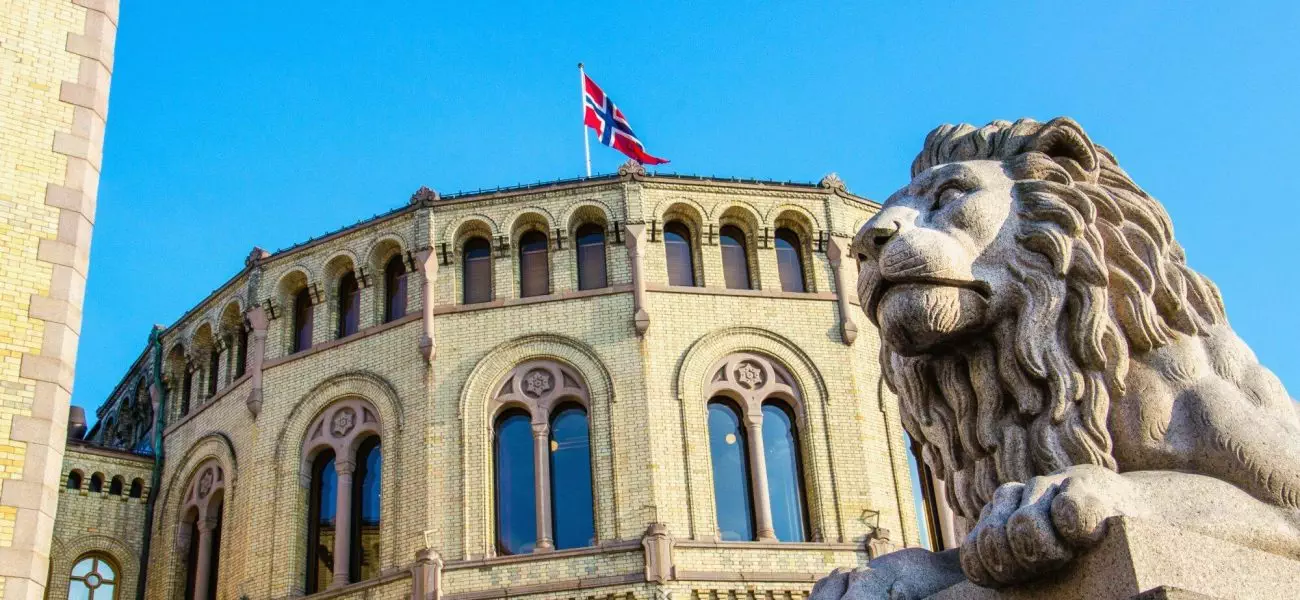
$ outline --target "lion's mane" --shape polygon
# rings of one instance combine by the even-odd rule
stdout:
[[[901,356],[882,344],[882,363],[889,386],[902,397],[902,420],[907,431],[922,444],[925,461],[946,480],[950,500],[964,518],[977,518],[999,484],[1049,474],[1075,464],[1094,464],[1116,469],[1107,419],[1111,402],[1123,395],[1130,354],[1153,351],[1180,335],[1195,336],[1226,320],[1222,299],[1211,281],[1188,268],[1165,209],[1131,180],[1108,151],[1092,143],[1075,122],[1062,118],[1046,123],[996,121],[983,127],[943,125],[931,132],[912,166],[913,176],[935,165],[966,160],[1000,160],[1014,183],[1012,192],[1020,222],[1010,273],[1017,315],[993,326],[991,335],[963,343],[953,351],[915,357]]]

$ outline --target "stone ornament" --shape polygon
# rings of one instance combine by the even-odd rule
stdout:
[[[360,398],[353,397],[337,401],[326,408],[309,426],[307,442],[303,444],[303,473],[310,473],[310,461],[320,449],[327,447],[333,450],[338,457],[349,457],[356,441],[371,435],[381,435],[381,426],[375,409],[366,401]]]
[[[554,407],[567,399],[588,407],[588,390],[581,377],[568,366],[551,359],[537,359],[521,364],[510,371],[504,378],[492,403],[492,414],[509,405],[525,407],[529,412],[534,424],[549,424],[550,413]]]
[[[549,373],[541,369],[534,369],[525,376],[523,382],[524,393],[531,397],[536,398],[545,394],[553,388],[552,377]]]
[[[215,481],[215,475],[213,470],[206,470],[200,478],[198,486],[198,497],[201,499],[206,498],[211,491]]]
[[[752,360],[741,361],[740,366],[736,368],[735,373],[736,380],[741,386],[751,390],[762,387],[765,378],[761,367]]]
[[[867,317],[881,329],[883,377],[899,398],[903,426],[922,447],[925,461],[946,484],[948,500],[970,531],[960,549],[939,553],[910,549],[882,556],[856,572],[837,572],[817,584],[812,598],[923,598],[965,579],[984,587],[1016,586],[1044,578],[1098,544],[1106,535],[1108,518],[1124,515],[1300,560],[1300,422],[1293,399],[1229,326],[1220,294],[1211,281],[1189,268],[1164,207],[1141,188],[1068,117],[1047,123],[998,121],[981,128],[945,125],[930,133],[912,168],[912,177],[858,233],[851,251],[862,254],[858,293]]]
[[[712,375],[704,393],[705,399],[723,395],[737,399],[746,414],[760,414],[762,402],[769,398],[780,398],[790,402],[797,416],[803,414],[799,408],[801,398],[790,374],[783,366],[763,355],[744,352],[731,354],[714,364],[707,372]]]
[[[339,438],[347,436],[354,428],[356,424],[356,411],[351,407],[344,406],[336,410],[331,420],[331,432],[334,437]]]
[[[819,186],[822,188],[833,191],[846,191],[846,184],[835,172],[831,172],[822,178],[819,182]]]

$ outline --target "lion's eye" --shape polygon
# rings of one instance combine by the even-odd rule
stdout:
[[[937,210],[944,207],[960,198],[967,191],[959,182],[948,182],[939,188],[934,196],[935,200],[933,205],[932,210]]]

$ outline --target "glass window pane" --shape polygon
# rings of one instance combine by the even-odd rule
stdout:
[[[91,572],[94,566],[94,559],[91,557],[87,557],[76,563],[71,571],[71,575],[75,577],[83,577]]]
[[[311,495],[311,504],[309,508],[308,593],[326,590],[333,578],[333,563],[337,498],[337,476],[334,453],[330,451],[326,451],[314,460]]]
[[[804,292],[806,288],[798,235],[788,228],[781,228],[776,231],[776,249],[778,265],[778,271],[783,291],[794,292]]]
[[[294,311],[294,351],[300,351],[310,348],[312,342],[313,308],[309,291],[305,288],[295,296]]]
[[[720,229],[720,241],[722,253],[725,284],[728,289],[751,289],[748,259],[744,233],[736,226],[725,226]]]
[[[754,539],[754,515],[750,481],[747,442],[745,431],[738,412],[728,401],[716,399],[708,405],[708,423],[713,472],[713,481],[719,532],[721,539],[729,541],[750,541]]]
[[[807,524],[799,450],[794,419],[784,406],[773,403],[763,405],[762,431],[770,501],[775,533],[779,541],[807,541]]]
[[[491,301],[492,297],[491,249],[488,241],[483,238],[474,238],[464,243],[463,260],[463,281],[464,303],[468,304]]]
[[[531,421],[529,415],[522,411],[510,411],[501,416],[497,421],[495,444],[497,545],[501,554],[518,554],[532,552],[535,547],[537,528],[535,508],[535,475],[533,467],[534,454],[532,440]]]
[[[110,583],[105,583],[94,591],[94,600],[113,600],[115,585]]]
[[[520,237],[520,257],[521,297],[544,295],[549,293],[549,286],[548,241],[545,234],[539,231],[530,231]]]
[[[90,600],[90,590],[83,582],[76,580],[70,581],[68,600]]]
[[[405,316],[406,310],[406,296],[407,298],[405,268],[400,255],[391,258],[385,268],[385,323]]]
[[[904,442],[909,450],[908,455],[909,473],[911,478],[914,507],[919,538],[923,547],[933,551],[940,551],[944,550],[939,523],[939,512],[933,474],[921,458],[921,446],[904,433]]]
[[[690,232],[682,223],[673,221],[665,225],[664,232],[664,242],[668,275],[670,285],[691,286],[695,285],[693,262],[693,253],[690,241]]]
[[[338,310],[339,321],[338,326],[338,337],[346,337],[357,332],[359,325],[360,303],[360,292],[357,280],[353,273],[348,273],[341,279],[339,287],[338,298],[339,303]]]
[[[96,570],[102,579],[110,581],[115,580],[115,573],[111,565],[105,561],[96,559]]]
[[[606,287],[607,283],[605,237],[604,230],[600,225],[588,224],[579,229],[576,236],[579,286],[579,290],[596,289]]]
[[[359,473],[355,485],[359,486],[359,500],[354,521],[359,529],[354,534],[354,540],[358,540],[354,560],[358,581],[368,580],[379,575],[381,478],[382,470],[382,449],[376,437],[372,442],[363,445],[358,454],[358,462],[362,469]]]
[[[553,418],[551,425],[550,456],[554,543],[557,549],[587,547],[595,544],[593,505],[588,419],[585,410],[579,406],[570,405],[560,409]]]

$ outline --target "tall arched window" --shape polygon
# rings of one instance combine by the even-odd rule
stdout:
[[[480,237],[474,237],[465,242],[463,248],[463,303],[469,304],[492,301],[492,280],[491,247],[487,239]]]
[[[232,353],[232,363],[231,368],[235,378],[243,376],[246,370],[247,355],[248,347],[248,333],[245,327],[241,326],[237,330],[236,351]]]
[[[182,388],[181,414],[184,415],[188,413],[191,406],[193,393],[194,381],[197,371],[193,368],[187,366],[183,377]]]
[[[309,437],[304,446],[303,466],[310,469],[305,587],[309,594],[376,577],[381,566],[379,558],[381,517],[383,460],[378,416],[370,404],[361,399],[349,399],[332,404],[316,418],[308,429]]]
[[[303,288],[295,294],[293,305],[293,324],[292,352],[298,352],[310,348],[312,344],[313,322],[313,306],[310,292],[307,288]]]
[[[799,542],[808,541],[808,521],[807,508],[804,503],[801,457],[795,419],[787,405],[778,401],[769,401],[762,404],[762,431],[768,486],[775,536],[781,542]]]
[[[184,534],[182,541],[186,546],[185,600],[216,600],[219,577],[220,556],[225,490],[224,471],[215,460],[208,460],[196,468],[186,491],[182,508],[183,519],[180,525]]]
[[[550,290],[548,247],[548,240],[545,232],[533,230],[525,233],[520,237],[519,246],[520,297],[527,297],[549,294]]]
[[[215,348],[211,348],[208,352],[208,358],[206,387],[207,397],[210,398],[216,394],[218,387],[218,376],[220,361],[220,356],[219,351]]]
[[[98,493],[102,492],[104,478],[103,474],[96,472],[91,476],[88,491],[94,493]]]
[[[720,242],[722,254],[725,284],[728,289],[752,289],[745,234],[740,228],[733,225],[728,225],[720,228]]]
[[[551,419],[550,428],[550,458],[552,525],[556,549],[587,547],[595,544],[591,467],[588,420],[586,411],[580,404],[568,403],[557,409]]]
[[[306,592],[310,594],[328,589],[334,578],[334,565],[333,554],[335,546],[337,497],[337,478],[334,451],[327,449],[316,456],[312,463],[308,518],[307,566]]]
[[[407,309],[407,275],[405,265],[400,254],[389,259],[384,268],[384,289],[385,297],[384,322],[389,322],[405,316]]]
[[[684,286],[696,286],[693,260],[693,249],[690,230],[680,221],[671,221],[665,224],[663,232],[669,285]]]
[[[340,280],[338,288],[338,312],[337,337],[342,338],[356,333],[359,327],[360,307],[360,289],[354,272],[347,272]]]
[[[92,554],[81,558],[74,565],[70,573],[69,600],[115,600],[118,580],[117,576],[118,568],[105,557],[97,554]]]
[[[775,233],[775,242],[779,276],[783,292],[806,292],[805,276],[801,250],[802,248],[800,239],[797,233],[788,228],[778,228]]]
[[[518,554],[531,552],[535,547],[537,532],[535,505],[535,478],[533,466],[534,450],[532,440],[531,419],[527,412],[519,409],[503,412],[497,419],[495,427],[494,446],[497,549],[500,554]]]
[[[589,223],[579,227],[575,235],[578,267],[578,285],[580,290],[604,288],[607,284],[605,233],[604,228],[599,224]]]
[[[364,581],[379,575],[381,478],[382,474],[382,450],[379,436],[372,436],[363,443],[357,451],[357,473],[354,480],[353,523],[357,524],[352,534],[356,539],[351,545],[353,552],[350,572],[355,574],[356,581]]]
[[[68,474],[67,485],[67,489],[72,490],[80,490],[82,483],[82,474],[78,471],[72,471]]]
[[[755,517],[750,478],[747,434],[738,409],[728,398],[716,397],[708,404],[708,423],[710,450],[712,459],[714,492],[718,521],[719,536],[726,541],[750,541],[755,539]]]

